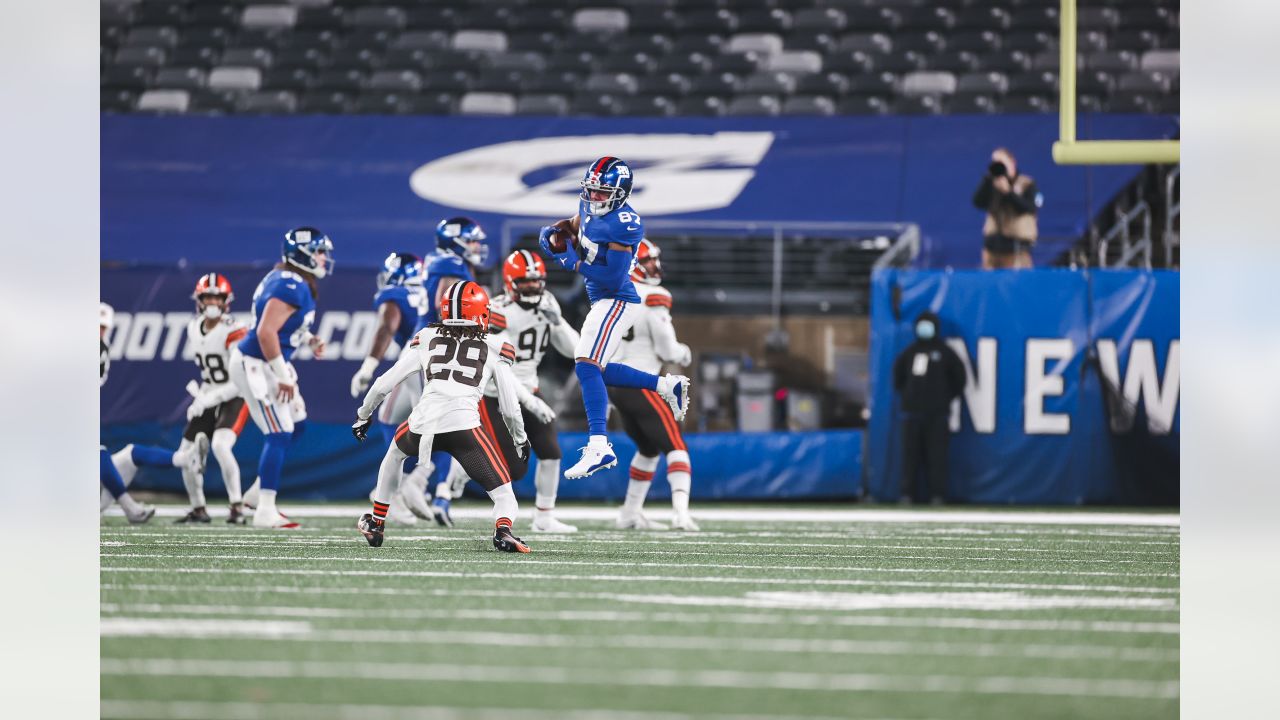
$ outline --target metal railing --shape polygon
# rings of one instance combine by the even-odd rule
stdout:
[[[1163,236],[1165,259],[1165,267],[1170,268],[1174,267],[1174,261],[1173,257],[1174,247],[1180,244],[1180,225],[1178,225],[1180,218],[1180,166],[1170,171],[1165,179],[1165,224]]]
[[[1151,269],[1152,241],[1152,210],[1145,200],[1139,200],[1133,207],[1121,214],[1114,225],[1101,236],[1098,245],[1098,266],[1103,267],[1128,267],[1138,257],[1142,258],[1141,266],[1147,269]],[[1114,263],[1110,263],[1109,253],[1111,244],[1119,239],[1120,244],[1119,257]],[[1135,234],[1132,230],[1132,225],[1138,221],[1141,225],[1140,233]]]

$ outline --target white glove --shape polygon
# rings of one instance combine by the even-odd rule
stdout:
[[[192,401],[188,409],[186,414],[188,421],[190,421],[201,415],[208,410],[208,408],[200,397],[196,396]]]
[[[562,318],[560,309],[549,292],[544,291],[543,295],[537,308],[540,314],[547,320],[550,325],[554,326],[560,323]]]
[[[674,363],[682,367],[686,367],[691,364],[692,358],[691,350],[685,343],[678,343],[677,348],[677,356]]]
[[[368,389],[373,379],[375,369],[378,363],[377,359],[370,357],[366,358],[359,370],[355,373],[351,379],[350,390],[352,397],[358,399],[363,396]]]
[[[536,418],[540,422],[544,424],[549,423],[556,419],[556,414],[552,408],[541,399],[531,394],[521,403],[523,408]]]

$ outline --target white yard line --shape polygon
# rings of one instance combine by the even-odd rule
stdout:
[[[693,513],[698,519],[713,522],[858,524],[863,523],[962,523],[1032,525],[1107,525],[1180,527],[1180,515],[1167,513],[1136,513],[1065,510],[1061,512],[1027,511],[942,510],[926,511],[876,509],[792,509],[776,506],[769,508],[722,508],[699,506]],[[286,505],[281,509],[292,517],[354,518],[369,508],[367,504]],[[557,509],[557,516],[565,520],[614,520],[618,508],[602,507],[563,506]],[[489,507],[477,503],[452,510],[456,519],[489,519],[491,511]],[[156,515],[163,517],[182,517],[189,509],[184,506],[161,506]],[[671,520],[672,510],[668,508],[652,508],[645,511],[652,519]],[[121,514],[114,507],[111,514]]]
[[[732,624],[776,626],[781,623],[799,625],[875,627],[939,628],[988,631],[1098,633],[1179,634],[1179,624],[1175,622],[1144,622],[1069,620],[1015,620],[978,617],[941,617],[846,615],[847,610],[818,607],[810,611],[827,611],[833,614],[800,614],[794,611],[762,613],[643,612],[608,610],[540,610],[461,608],[427,610],[429,616],[452,620],[515,620],[618,623]],[[493,590],[422,588],[284,587],[264,585],[208,585],[102,584],[106,590],[157,591],[204,594],[211,593],[340,596],[350,595],[404,597],[416,603],[427,597],[474,597],[492,600]],[[507,589],[501,595],[509,599],[550,599],[568,601],[616,600],[635,596],[609,593],[547,592]],[[103,609],[115,607],[104,603]],[[654,599],[651,604],[664,604]]]
[[[942,675],[897,675],[856,673],[759,672],[652,668],[627,670],[569,667],[394,663],[188,660],[176,658],[132,659],[103,658],[100,664],[101,674],[156,677],[299,678],[346,681],[367,680],[421,684],[426,677],[438,682],[490,684],[499,676],[507,683],[607,687],[721,688],[748,691],[775,690],[848,693],[872,691],[916,693],[1110,697],[1137,699],[1177,699],[1179,686],[1176,681],[1042,677],[973,677]]]
[[[208,606],[177,606],[168,608],[145,606],[122,606],[124,612],[171,612],[175,617],[152,618],[128,616],[104,618],[100,629],[103,637],[127,637],[144,636],[212,639],[233,637],[256,638],[266,634],[276,639],[303,642],[391,644],[584,649],[634,649],[709,652],[917,656],[921,655],[996,658],[1024,658],[1070,660],[1105,660],[1125,662],[1177,662],[1178,650],[1170,649],[1087,645],[972,643],[829,639],[739,637],[729,638],[701,635],[671,635],[523,633],[504,631],[413,630],[371,630],[364,627],[315,629],[304,622],[280,623],[259,620],[215,621],[179,617],[201,607],[215,612],[205,614],[228,614],[227,609]],[[272,608],[284,617],[402,619],[404,615],[332,608]],[[274,615],[259,607],[247,614]]]
[[[349,704],[260,703],[189,701],[122,700],[102,700],[100,717],[121,720],[278,720],[282,718],[307,718],[311,720],[896,720],[892,718],[849,715],[839,716],[698,713],[693,715],[681,713],[612,710],[604,708],[540,710],[519,708],[457,706]]]

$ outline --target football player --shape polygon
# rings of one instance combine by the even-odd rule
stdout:
[[[625,431],[636,443],[638,450],[631,463],[626,498],[615,525],[622,529],[665,529],[662,525],[648,519],[641,510],[662,454],[667,457],[667,475],[671,488],[674,517],[673,528],[692,532],[699,529],[689,514],[689,496],[691,485],[691,468],[689,456],[679,425],[670,408],[654,391],[634,388],[610,387],[610,400],[619,413]],[[670,292],[661,286],[662,272],[659,247],[645,238],[637,247],[637,261],[631,277],[642,300],[635,324],[624,336],[616,360],[646,372],[659,373],[664,362],[687,368],[692,358],[689,347],[678,341],[671,319],[672,298]]]
[[[319,359],[324,355],[325,343],[309,331],[315,316],[316,282],[334,271],[333,244],[324,233],[312,227],[300,227],[285,233],[280,261],[263,279],[253,294],[253,325],[233,350],[230,363],[232,380],[249,408],[250,416],[266,437],[258,468],[258,480],[244,498],[245,505],[256,507],[253,525],[260,528],[291,529],[299,526],[278,511],[276,500],[282,466],[295,432],[301,432],[306,416],[306,408],[298,386],[298,376],[290,360],[299,346],[307,345]]]
[[[583,274],[591,308],[583,324],[575,354],[575,371],[581,385],[590,438],[577,463],[564,473],[567,479],[583,478],[618,463],[606,433],[608,402],[606,386],[641,388],[655,391],[669,404],[675,419],[682,420],[688,408],[689,378],[681,375],[656,375],[611,360],[622,340],[636,320],[641,300],[629,275],[635,263],[635,249],[644,236],[642,220],[627,203],[634,181],[630,167],[619,158],[607,156],[595,160],[585,172],[577,215],[542,229],[539,241],[543,252],[567,270]],[[576,237],[561,250],[552,241],[565,227]]]
[[[554,413],[538,392],[539,379],[537,369],[549,345],[566,357],[572,358],[579,339],[577,333],[562,319],[560,307],[553,294],[546,292],[546,272],[543,260],[531,251],[517,250],[509,255],[502,266],[504,293],[491,302],[489,330],[513,345],[516,353],[513,371],[527,393],[521,395],[524,425],[538,460],[535,472],[535,513],[532,528],[534,532],[572,533],[578,531],[576,527],[554,519],[553,513],[559,482],[561,454]],[[491,383],[486,389],[480,412],[483,427],[502,447],[513,442],[502,426],[491,421],[498,412],[497,388]],[[438,484],[436,492],[437,507],[457,495],[467,480],[465,473],[455,466],[446,482]]]
[[[187,411],[188,420],[178,453],[194,452],[200,456],[195,466],[183,466],[183,479],[192,508],[178,523],[209,523],[211,519],[207,511],[203,487],[203,470],[210,446],[219,463],[230,504],[228,523],[243,524],[246,520],[242,504],[240,470],[233,453],[233,447],[248,417],[248,410],[230,378],[230,347],[246,336],[247,329],[229,313],[229,306],[234,297],[229,280],[220,274],[212,273],[200,277],[191,296],[196,304],[196,316],[188,325],[187,336],[203,381],[192,393],[193,400]],[[127,485],[133,480],[138,465],[139,447],[129,445],[113,455],[113,463]],[[187,386],[191,391],[196,385],[192,383]]]
[[[393,340],[402,353],[417,330],[420,318],[428,306],[426,291],[423,286],[424,268],[421,259],[411,253],[401,252],[389,254],[377,279],[377,290],[373,301],[378,317],[378,324],[367,356],[351,380],[351,396],[358,399],[364,395],[373,379],[375,371]],[[421,377],[415,374],[397,386],[380,408],[376,424],[388,444],[392,440],[396,427],[406,420],[421,393]],[[404,501],[397,497],[392,500],[390,516],[397,524],[415,524],[417,519],[405,506]],[[406,469],[411,471],[416,463],[416,456],[406,460]],[[418,503],[426,509],[427,505],[424,499]],[[429,508],[424,517],[432,517]]]
[[[488,295],[477,283],[466,281],[454,284],[442,299],[441,320],[418,332],[394,366],[376,380],[358,410],[352,433],[362,442],[373,422],[372,413],[397,384],[416,372],[425,371],[426,382],[423,394],[409,418],[397,431],[381,465],[374,494],[372,512],[361,515],[356,527],[373,548],[383,545],[388,504],[398,485],[403,460],[417,453],[420,465],[429,465],[432,451],[446,452],[486,489],[494,504],[494,547],[501,551],[527,553],[530,548],[512,532],[512,525],[519,507],[511,487],[511,469],[523,471],[529,448],[519,404],[519,383],[510,369],[516,354],[511,344],[487,337],[490,316]],[[492,380],[497,384],[499,410],[514,442],[511,457],[505,457],[483,428],[479,410],[483,387]]]
[[[112,502],[118,502],[131,524],[142,524],[150,520],[155,514],[155,509],[141,504],[128,494],[126,485],[112,463],[111,458],[105,447],[100,445],[100,492],[102,496],[101,510],[105,511]],[[114,322],[114,309],[106,303],[100,303],[100,387],[105,385],[110,365],[109,348],[104,339]]]

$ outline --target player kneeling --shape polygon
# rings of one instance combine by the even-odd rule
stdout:
[[[511,369],[515,356],[514,346],[487,337],[489,322],[489,297],[482,287],[468,280],[448,288],[440,307],[441,323],[433,323],[416,334],[395,364],[375,381],[358,412],[352,434],[363,441],[372,423],[373,412],[394,387],[418,371],[425,371],[425,387],[407,422],[400,426],[381,464],[373,499],[373,511],[360,517],[356,526],[372,547],[383,545],[385,517],[400,481],[402,462],[411,455],[418,455],[420,466],[429,467],[432,451],[447,452],[469,476],[483,486],[494,503],[494,545],[499,551],[528,553],[530,548],[511,531],[519,507],[511,486],[512,468],[522,473],[530,451],[519,403],[519,385]],[[479,408],[484,388],[491,379],[497,384],[499,410],[514,442],[507,458],[482,427]]]

